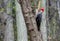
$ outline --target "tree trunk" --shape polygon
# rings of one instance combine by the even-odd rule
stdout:
[[[10,16],[8,16],[6,23],[5,34],[4,41],[14,41],[14,35],[13,24],[13,18]]]
[[[57,37],[58,37],[57,33],[59,33],[57,29],[58,27],[59,29],[59,16],[57,8],[57,0],[51,1],[53,0],[48,0],[48,18],[49,22],[48,25],[49,23],[48,28],[48,41],[57,41]]]
[[[6,12],[4,15],[5,22],[6,24],[5,28],[5,32],[4,41],[14,41],[14,34],[13,23],[13,19],[11,15],[7,15],[10,14],[12,14],[12,9],[10,3],[13,1],[11,0],[4,0],[4,1]]]
[[[43,9],[44,7],[44,13],[42,14],[42,18],[41,29],[42,37],[43,41],[47,41],[47,33],[46,22],[46,0],[43,0],[41,1],[42,5]]]
[[[41,39],[39,35],[40,34],[37,29],[36,22],[34,16],[32,12],[31,6],[29,0],[20,0],[20,4],[21,4],[24,17],[25,21],[29,31],[31,41],[40,41]]]
[[[18,0],[15,0],[16,8],[16,18],[17,24],[16,22],[17,26],[17,33],[18,37],[17,35],[17,41],[28,41],[27,34],[27,30],[25,22],[23,16],[22,12],[21,7],[17,1]]]

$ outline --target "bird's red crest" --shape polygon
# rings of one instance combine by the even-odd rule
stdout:
[[[43,12],[44,12],[44,8],[39,9]]]
[[[41,12],[40,11],[44,12],[44,8],[41,8],[37,11]]]

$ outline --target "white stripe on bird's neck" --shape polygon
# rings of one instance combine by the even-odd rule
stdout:
[[[42,14],[42,11],[36,13],[36,18],[38,14]]]
[[[42,14],[42,9],[41,11],[37,13],[37,15],[40,14]]]

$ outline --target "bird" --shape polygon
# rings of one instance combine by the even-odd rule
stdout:
[[[36,19],[37,27],[38,31],[40,31],[40,29],[42,18],[42,13],[44,12],[44,8],[40,8],[37,13],[36,15]]]

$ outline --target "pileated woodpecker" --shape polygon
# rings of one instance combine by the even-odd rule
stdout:
[[[38,31],[40,31],[40,29],[42,18],[42,13],[44,12],[44,8],[40,8],[42,9],[39,9],[36,15],[36,21],[37,25],[38,29],[37,27]]]

